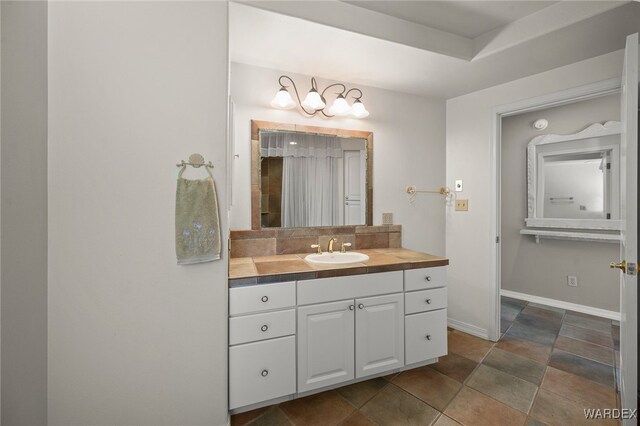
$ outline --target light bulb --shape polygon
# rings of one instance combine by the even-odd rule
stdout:
[[[291,96],[285,87],[281,87],[271,102],[271,106],[275,108],[282,109],[291,109],[295,107],[295,103],[291,97]]]
[[[340,94],[336,99],[333,104],[329,110],[330,114],[337,116],[343,116],[347,115],[351,112],[351,108],[342,94]]]
[[[351,115],[356,118],[365,118],[370,115],[369,114],[364,105],[358,98],[353,104],[351,108]]]
[[[307,95],[302,103],[302,106],[308,109],[317,110],[322,110],[326,105],[319,94],[316,89],[312,88]]]

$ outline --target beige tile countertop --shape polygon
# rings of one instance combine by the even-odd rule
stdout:
[[[429,254],[401,248],[384,248],[382,249],[364,249],[356,251],[370,256],[366,262],[337,265],[323,265],[307,263],[304,258],[310,253],[253,257],[231,258],[229,264],[229,285],[232,286],[330,277],[362,274],[409,269],[444,266],[449,264],[449,259]]]

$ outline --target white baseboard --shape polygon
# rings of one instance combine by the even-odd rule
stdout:
[[[619,321],[621,317],[619,312],[612,311],[563,301],[541,297],[513,291],[501,289],[500,295],[512,298],[554,307],[578,312],[600,317]]]
[[[461,331],[481,338],[489,341],[489,335],[488,330],[460,321],[448,317],[448,326],[456,330]]]

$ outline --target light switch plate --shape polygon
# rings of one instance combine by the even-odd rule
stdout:
[[[455,180],[455,192],[461,192],[463,189],[463,180],[461,179],[457,179],[459,180]]]
[[[458,211],[468,211],[468,200],[466,199],[459,199],[455,201],[455,210]]]

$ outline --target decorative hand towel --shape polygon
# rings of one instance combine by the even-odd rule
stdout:
[[[209,175],[207,179],[191,180],[181,178],[186,166],[182,166],[177,181],[175,223],[176,253],[178,264],[191,264],[209,262],[220,258],[221,245],[220,236],[220,227],[214,179],[209,169],[205,167]]]

